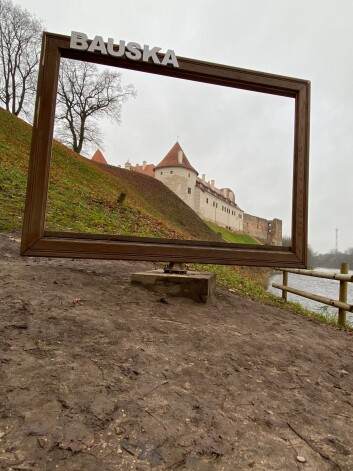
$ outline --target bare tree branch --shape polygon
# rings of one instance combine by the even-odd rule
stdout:
[[[102,134],[97,125],[97,120],[102,117],[109,117],[114,121],[120,124],[122,104],[130,98],[136,96],[136,92],[132,84],[123,86],[120,73],[106,69],[100,72],[95,64],[65,59],[61,61],[57,97],[57,107],[56,116],[57,124],[56,137],[65,144],[70,146],[75,152],[80,153],[83,148],[101,147],[102,141]]]
[[[11,0],[0,0],[0,104],[3,104],[6,109],[16,115],[23,114],[28,118],[33,110],[34,98],[36,89],[37,75],[37,68],[40,56],[41,42],[41,36],[43,28],[42,23],[26,10],[18,6],[13,5]]]

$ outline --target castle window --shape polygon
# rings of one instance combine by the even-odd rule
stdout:
[[[216,203],[216,208],[218,208],[218,203]]]
[[[208,198],[206,198],[206,202],[208,205]]]
[[[163,172],[161,170],[160,174],[163,175]]]
[[[188,175],[189,179],[190,177],[190,172]]]
[[[215,202],[213,202],[213,206],[215,206]]]
[[[188,194],[191,194],[191,188],[188,188]]]
[[[173,171],[171,169],[170,174],[173,174]]]

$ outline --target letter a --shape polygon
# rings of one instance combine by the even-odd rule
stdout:
[[[83,33],[72,31],[71,33],[70,44],[70,48],[80,50],[86,50],[88,47],[87,39],[88,39],[87,35]]]
[[[100,36],[95,36],[91,44],[88,49],[89,52],[93,52],[98,51],[105,55],[107,55],[107,51],[102,37]]]
[[[174,51],[169,49],[166,53],[163,60],[161,64],[164,65],[168,65],[170,64],[178,68],[179,66],[176,56]]]

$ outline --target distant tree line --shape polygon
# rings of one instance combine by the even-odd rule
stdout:
[[[137,95],[133,85],[123,85],[121,78],[121,73],[114,70],[100,69],[95,65],[67,59],[61,61],[59,77],[56,116],[55,137],[70,147],[76,152],[87,151],[93,147],[102,147],[102,133],[96,121],[102,117],[108,117],[113,121],[119,124],[121,120],[121,112],[123,103],[128,99]],[[0,0],[0,105],[13,114],[24,117],[28,122],[32,120],[34,107],[43,28],[42,22],[24,8],[14,5],[11,0]]]
[[[313,267],[340,268],[340,264],[345,262],[349,264],[350,269],[353,270],[353,246],[343,252],[337,251],[330,251],[329,253],[321,254],[316,253],[312,253],[311,257],[310,264]]]
[[[350,247],[343,252],[333,250],[327,253],[321,254],[314,252],[312,248],[309,245],[308,250],[308,267],[311,269],[319,267],[328,268],[335,268],[339,270],[341,263],[348,263],[351,270],[353,270],[353,247]],[[290,247],[291,243],[291,239],[287,236],[283,236],[282,241],[283,246],[287,246]]]

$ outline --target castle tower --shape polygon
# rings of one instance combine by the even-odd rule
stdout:
[[[267,243],[270,245],[282,245],[282,221],[278,218],[268,221],[268,234]]]
[[[92,157],[91,160],[97,162],[101,163],[108,164],[108,163],[105,158],[101,151],[98,148]]]
[[[195,210],[195,196],[196,180],[198,173],[191,165],[179,143],[177,141],[164,158],[154,169],[155,177],[172,190],[180,198],[193,209]]]

